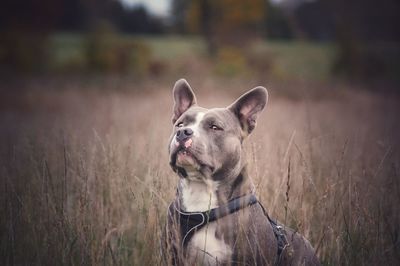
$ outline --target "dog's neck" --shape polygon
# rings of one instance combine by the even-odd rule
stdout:
[[[181,178],[178,189],[178,193],[180,202],[180,206],[183,211],[190,212],[203,212],[215,208],[219,206],[217,193],[219,185],[217,181]]]
[[[230,182],[216,181],[202,177],[194,178],[181,178],[178,188],[178,196],[179,204],[182,210],[188,212],[203,212],[220,206],[235,198],[252,193],[254,188],[253,184],[246,171],[246,167],[243,167],[242,171],[234,178],[230,179]]]
[[[239,174],[228,182],[219,184],[218,193],[219,201],[222,205],[229,201],[244,195],[250,194],[254,192],[254,186],[252,181],[248,174],[246,165],[245,167],[244,165]]]

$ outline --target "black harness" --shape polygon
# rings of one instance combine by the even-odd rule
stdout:
[[[257,203],[261,206],[273,229],[274,234],[277,240],[278,246],[277,255],[278,253],[278,262],[283,251],[288,245],[284,230],[277,222],[271,219],[265,209],[257,199],[253,193],[230,200],[226,205],[203,212],[186,212],[177,207],[175,202],[171,203],[169,207],[169,215],[177,222],[179,222],[181,236],[183,236],[182,242],[182,246],[185,247],[196,231],[201,229],[209,223],[223,217],[236,212],[239,210]]]

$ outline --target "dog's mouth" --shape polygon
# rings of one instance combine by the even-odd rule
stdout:
[[[198,157],[194,155],[192,148],[186,148],[181,146],[176,149],[171,153],[170,160],[170,164],[173,170],[179,174],[180,176],[185,178],[188,177],[188,172],[197,171],[203,174],[205,168],[213,169],[213,167],[209,166],[205,163],[201,161]]]
[[[188,166],[195,168],[200,165],[200,164],[197,159],[190,150],[184,147],[181,147],[177,149],[171,154],[171,159],[170,163],[173,168],[176,167],[190,167]]]
[[[178,151],[176,157],[176,165],[179,166],[183,167],[186,166],[194,166],[197,164],[197,160],[189,150],[185,149]]]

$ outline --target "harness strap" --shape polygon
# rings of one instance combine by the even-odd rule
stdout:
[[[181,210],[172,202],[169,208],[169,213],[174,216],[176,221],[179,221],[181,234],[183,237],[182,246],[186,246],[187,243],[191,238],[196,231],[202,228],[210,222],[214,221],[228,215],[238,211],[243,208],[250,206],[258,202],[257,198],[253,193],[248,195],[242,196],[231,200],[225,205],[215,208],[209,210],[204,212],[186,212]]]
[[[259,202],[254,194],[247,195],[236,198],[230,201],[225,205],[203,212],[186,212],[177,207],[175,202],[171,203],[169,207],[169,215],[175,218],[175,221],[179,222],[181,234],[183,236],[182,243],[182,247],[185,247],[196,231],[199,230],[209,223],[223,217],[236,212],[245,207],[258,203],[267,218],[273,229],[274,234],[277,240],[278,248],[277,253],[278,257],[276,263],[279,264],[282,252],[289,246],[285,233],[284,228],[271,218],[261,203]]]
[[[268,219],[272,227],[275,237],[277,240],[278,249],[277,254],[278,255],[275,265],[279,265],[281,261],[281,256],[283,252],[289,245],[288,241],[287,240],[284,228],[281,226],[269,216],[267,212],[263,206],[259,201],[258,203],[261,207],[265,215]]]
[[[208,219],[207,221],[211,222],[240,210],[241,209],[252,205],[258,202],[257,198],[254,194],[250,194],[240,197],[236,198],[230,201],[224,206],[217,208],[211,209],[210,212],[205,212],[205,215],[208,215]]]

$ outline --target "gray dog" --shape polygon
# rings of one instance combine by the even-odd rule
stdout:
[[[206,109],[198,106],[195,95],[185,79],[178,80],[173,89],[174,104],[172,121],[174,125],[169,146],[170,165],[179,177],[176,199],[171,204],[168,210],[168,218],[165,232],[164,251],[169,264],[180,265],[320,265],[315,253],[309,242],[299,234],[278,224],[270,218],[255,196],[252,182],[246,171],[242,142],[256,127],[256,119],[267,103],[267,89],[258,86],[244,94],[232,104],[225,108]]]

